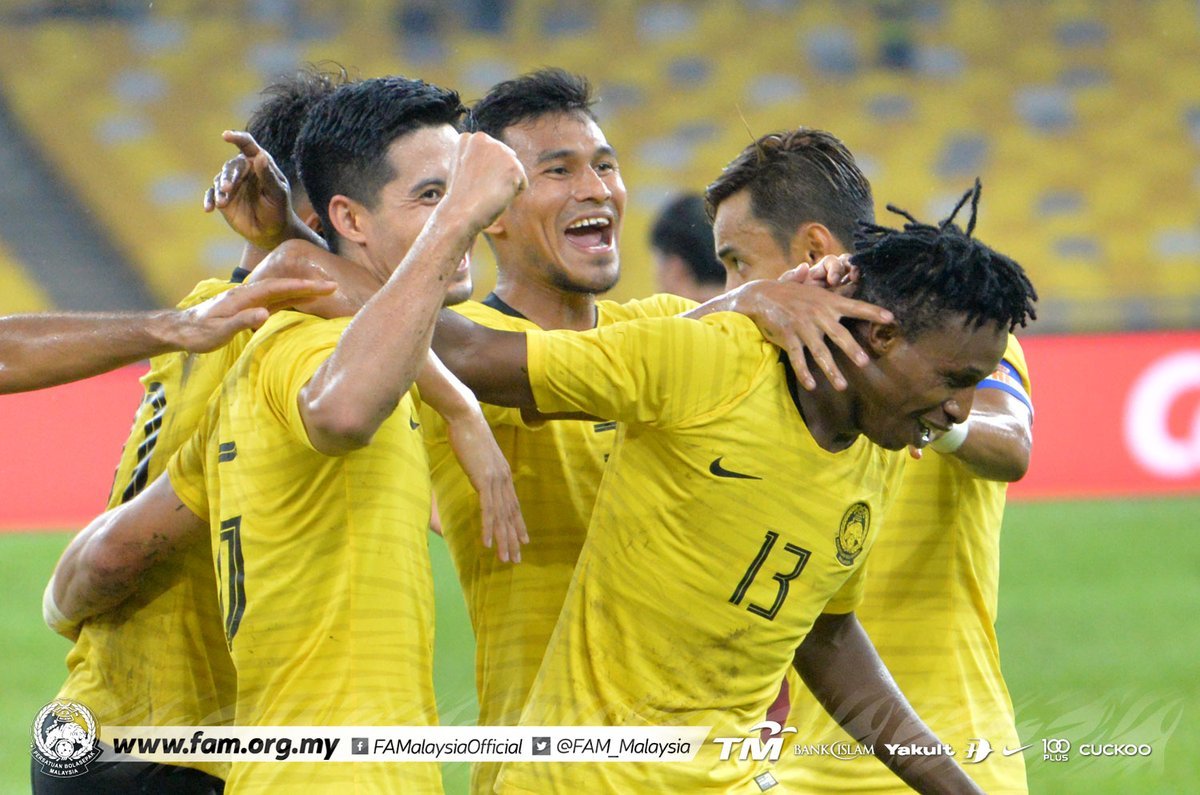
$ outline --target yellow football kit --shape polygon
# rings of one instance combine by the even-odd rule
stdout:
[[[556,622],[582,545],[605,465],[617,432],[614,422],[555,421],[531,427],[522,421],[519,410],[484,405],[484,414],[512,470],[514,484],[531,540],[523,549],[520,565],[505,564],[481,543],[481,517],[478,497],[450,448],[444,420],[428,406],[422,407],[422,420],[443,530],[463,589],[476,640],[476,685],[480,709],[479,726],[516,726]],[[695,305],[681,298],[663,295],[624,304],[596,302],[598,327],[641,317],[660,317],[686,311]],[[484,303],[468,302],[452,308],[479,324],[507,331],[537,330],[537,326],[493,295]],[[501,764],[484,762],[472,766],[472,792],[491,793]]]
[[[230,372],[210,411],[211,439],[194,436],[167,466],[175,492],[194,512],[209,519],[224,629],[238,677],[236,721],[239,725],[434,725],[437,721],[432,676],[433,632],[433,588],[427,539],[430,510],[429,468],[410,392],[366,447],[337,458],[313,450],[299,413],[298,393],[333,351],[350,319],[324,320],[293,312],[280,312],[258,331]],[[296,791],[342,793],[441,792],[440,773],[437,763],[234,763],[227,780],[231,791],[265,793]]]
[[[220,625],[209,546],[198,544],[148,573],[138,593],[115,609],[86,621],[67,659],[69,675],[58,696],[83,703],[97,716],[102,739],[107,726],[219,725],[230,721],[237,684]],[[227,346],[206,354],[171,353],[154,357],[141,381],[145,394],[117,467],[108,509],[130,500],[163,471],[170,456],[193,434],[203,415],[208,400],[251,336],[249,330],[236,335]],[[230,281],[212,279],[201,282],[177,306],[187,309],[231,288],[239,278]],[[229,764],[212,762],[174,762],[177,766],[191,767],[224,778]]]
[[[521,719],[521,725],[711,725],[711,737],[745,737],[771,703],[801,641],[822,611],[852,611],[861,594],[861,568],[905,458],[861,439],[835,454],[816,445],[800,413],[795,380],[778,349],[766,342],[749,318],[722,312],[697,320],[674,318],[638,320],[585,332],[528,332],[529,381],[542,412],[582,411],[621,424],[596,503],[587,537],[561,613]],[[719,746],[708,741],[692,763],[505,763],[496,788],[502,792],[636,792],[759,791],[752,778],[768,769],[767,762],[718,760]]]
[[[857,615],[904,694],[941,741],[951,744],[966,772],[988,793],[1027,793],[1023,753],[1005,753],[1023,745],[1015,731],[1013,706],[1002,675],[995,628],[999,567],[999,542],[1007,484],[976,477],[956,459],[929,450],[921,461],[908,465],[887,524],[872,553],[871,572]],[[908,793],[909,789],[874,757],[860,757],[849,761],[821,755],[789,756],[789,739],[775,776],[792,792]],[[816,745],[848,740],[846,734],[829,718],[795,676],[789,683],[793,708],[787,725],[796,727],[795,744]],[[1016,338],[1012,336],[998,370],[980,384],[979,389],[1002,389],[1032,408],[1026,362]],[[965,757],[973,741],[982,749],[981,740],[989,742],[993,752],[977,763]]]

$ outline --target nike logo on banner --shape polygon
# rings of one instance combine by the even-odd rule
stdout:
[[[718,477],[741,479],[761,480],[761,477],[746,474],[732,471],[726,469],[721,466],[722,455],[711,463],[709,469],[710,473]]]
[[[1007,747],[1003,748],[1002,753],[1003,756],[1010,756],[1021,752],[1031,747],[1034,744],[1032,743],[1020,747],[1015,749],[1008,749]]]

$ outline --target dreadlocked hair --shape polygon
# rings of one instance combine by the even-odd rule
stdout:
[[[901,231],[864,221],[856,236],[856,249],[852,262],[860,271],[858,298],[890,309],[907,336],[916,334],[942,322],[947,314],[965,314],[965,322],[976,328],[993,322],[1010,331],[1037,318],[1034,305],[1038,295],[1020,264],[973,238],[982,186],[977,178],[973,187],[964,194],[948,217],[935,226],[920,222],[908,212],[889,204],[886,209],[907,219]],[[965,232],[953,221],[969,199],[970,215]]]

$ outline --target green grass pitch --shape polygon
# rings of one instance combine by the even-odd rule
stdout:
[[[1009,507],[1004,531],[999,633],[1006,676],[1015,702],[1022,742],[1035,744],[1025,753],[1032,793],[1104,793],[1192,792],[1200,776],[1200,722],[1196,715],[1200,692],[1195,662],[1200,656],[1200,625],[1193,616],[1200,595],[1200,499],[1186,499],[1020,504]],[[5,594],[0,610],[6,648],[0,656],[0,793],[28,792],[29,726],[37,710],[54,696],[63,678],[67,643],[41,626],[40,592],[67,538],[66,534],[0,534],[0,579]],[[438,588],[437,683],[442,721],[447,724],[469,724],[476,718],[472,643],[464,607],[443,543],[434,539],[433,549]],[[1146,758],[1084,758],[1077,751],[1085,743],[1153,743],[1153,754]],[[1067,762],[1043,761],[1041,739],[1046,737],[1071,739],[1074,748]],[[445,766],[447,793],[466,792],[467,765]]]

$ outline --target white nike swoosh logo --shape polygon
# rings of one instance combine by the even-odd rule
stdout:
[[[1001,751],[1004,756],[1010,756],[1032,747],[1033,743],[1031,743],[1015,749],[1011,749],[1011,750],[1006,747]]]

